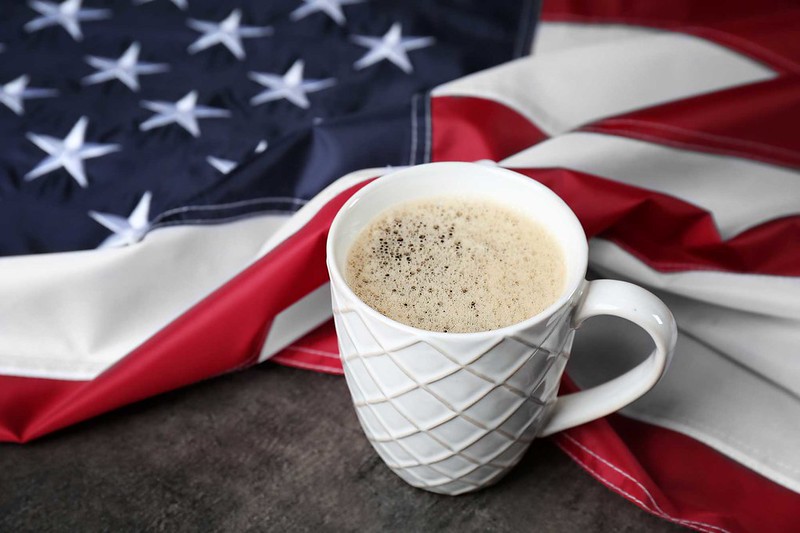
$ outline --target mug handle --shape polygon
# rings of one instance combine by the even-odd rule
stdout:
[[[550,417],[539,435],[546,436],[602,417],[618,410],[639,398],[656,384],[668,366],[677,340],[677,329],[673,315],[663,302],[649,291],[630,283],[613,280],[597,280],[588,283],[574,313],[572,320],[573,328],[578,329],[587,318],[600,315],[609,315],[623,318],[639,326],[647,332],[655,343],[655,349],[646,360],[627,372],[607,382],[583,391],[559,396],[552,409]]]

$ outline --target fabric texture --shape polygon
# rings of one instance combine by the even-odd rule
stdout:
[[[657,292],[675,312],[681,335],[674,363],[656,389],[622,412],[553,437],[563,451],[610,489],[656,515],[700,531],[792,531],[800,520],[800,433],[800,367],[795,356],[800,328],[798,142],[794,126],[800,119],[800,48],[793,37],[800,10],[786,2],[589,2],[545,1],[531,55],[520,58],[518,41],[507,50],[509,62],[438,85],[430,94],[409,91],[401,138],[407,141],[396,160],[360,162],[381,166],[348,175],[302,197],[296,213],[215,226],[150,228],[142,240],[121,248],[0,259],[0,316],[14,326],[0,332],[0,439],[24,442],[133,401],[265,360],[320,371],[341,373],[333,323],[304,309],[325,307],[324,243],[332,217],[351,194],[376,177],[391,171],[383,165],[452,160],[491,160],[540,181],[558,193],[577,214],[590,238],[590,263],[598,275],[630,280]],[[623,324],[590,322],[579,334],[562,392],[593,385],[632,365],[648,346]],[[211,242],[218,257],[233,249],[230,260],[207,258],[209,273],[184,283],[180,298],[164,294],[157,316],[150,316],[153,266],[123,270],[137,259],[175,249],[201,257]],[[127,275],[81,305],[72,286],[91,291],[92,281],[122,270]],[[257,181],[261,167],[253,162],[221,179],[228,187],[244,174]],[[63,170],[37,179],[74,180]],[[165,273],[180,280],[194,264]],[[68,367],[90,360],[82,371],[70,375]],[[483,33],[465,18],[463,31]],[[328,158],[337,153],[336,144],[325,144]],[[109,332],[96,324],[119,324]],[[145,325],[131,329],[141,315]],[[20,287],[23,274],[32,281]]]

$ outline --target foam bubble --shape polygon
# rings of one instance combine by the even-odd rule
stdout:
[[[443,197],[401,204],[382,213],[361,232],[349,251],[345,275],[348,285],[366,303],[383,314],[399,322],[426,330],[448,332],[471,332],[492,330],[519,322],[535,315],[557,300],[563,289],[566,274],[563,253],[559,245],[546,229],[532,219],[502,205],[476,198]]]

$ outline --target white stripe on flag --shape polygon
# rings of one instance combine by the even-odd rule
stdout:
[[[628,39],[637,39],[654,34],[663,33],[663,31],[651,28],[612,24],[587,24],[543,21],[538,25],[536,32],[536,36],[531,52],[539,56],[584,46],[592,46],[603,43]]]
[[[623,252],[620,247],[606,240],[595,238],[590,241],[590,263],[594,267],[626,277],[635,278],[637,282],[668,291],[675,294],[709,303],[717,306],[779,318],[785,318],[800,321],[800,278],[794,277],[692,270],[666,273],[654,270],[630,254]]]
[[[220,225],[165,227],[152,232],[141,242],[124,248],[12,257],[0,259],[0,368],[0,374],[72,380],[90,380],[115,363],[251,263],[265,240],[287,221],[288,215],[265,215]]]
[[[594,133],[576,132],[549,139],[502,161],[501,165],[517,168],[565,168],[584,172],[628,184],[675,196],[710,212],[713,216],[722,237],[730,238],[745,230],[777,218],[800,213],[800,173],[764,163],[727,156],[721,156],[679,149],[628,138]]]
[[[332,312],[330,283],[325,283],[275,316],[258,359],[259,363],[265,361],[324,323],[333,317]]]
[[[623,278],[659,291],[676,317],[679,329],[727,356],[752,372],[760,375],[800,397],[800,362],[794,356],[800,343],[800,278],[705,271],[662,273],[651,268],[610,242],[593,238],[590,248],[590,263],[595,270],[616,278]]]
[[[433,96],[474,96],[494,100],[510,107],[529,119],[541,130],[553,136],[598,119],[718,90],[773,78],[775,74],[772,70],[724,47],[696,37],[677,33],[661,33],[640,38],[609,42],[524,58],[453,81],[434,89]]]

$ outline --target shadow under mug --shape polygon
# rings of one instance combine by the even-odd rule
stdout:
[[[585,281],[589,248],[582,227],[573,212],[557,195],[536,181],[509,170],[472,163],[432,163],[397,171],[378,179],[356,192],[335,216],[327,239],[327,263],[330,276],[335,324],[345,376],[359,420],[366,435],[386,464],[410,485],[438,493],[454,495],[476,490],[496,482],[518,462],[535,436],[545,436],[605,416],[633,402],[656,384],[668,365],[678,335],[672,314],[658,298],[636,285],[612,280]],[[551,232],[563,249],[566,266],[566,285],[559,299],[537,315],[516,324],[491,331],[471,333],[449,333],[428,331],[405,325],[384,316],[361,301],[346,284],[344,276],[347,254],[359,232],[385,209],[409,201],[450,195],[473,196],[497,202],[529,215]],[[557,396],[560,380],[569,356],[575,331],[585,319],[597,315],[616,315],[637,324],[651,336],[656,347],[644,362],[613,380],[581,392]]]

